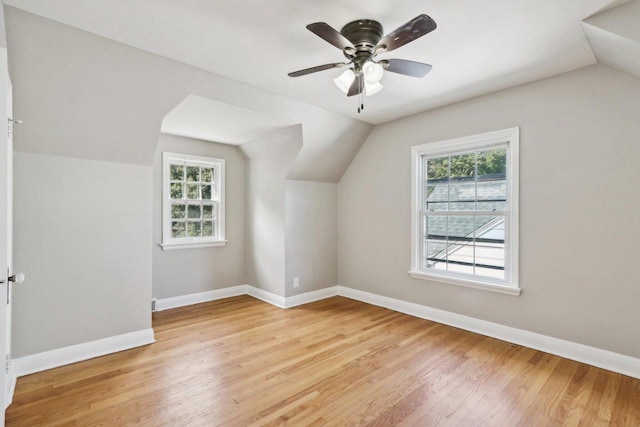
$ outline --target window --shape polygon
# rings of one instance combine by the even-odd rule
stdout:
[[[410,272],[412,277],[443,282],[515,295],[519,295],[518,274],[518,152],[519,128],[514,128],[484,134],[412,147],[412,268]]]
[[[220,159],[181,154],[163,152],[163,242],[161,246],[164,250],[225,245],[224,194],[225,160]]]

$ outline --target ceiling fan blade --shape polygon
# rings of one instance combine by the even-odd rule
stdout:
[[[437,26],[434,20],[425,14],[421,14],[397,29],[383,37],[378,44],[378,47],[384,46],[386,47],[385,52],[388,52],[398,48],[434,30]]]
[[[355,49],[352,43],[347,39],[339,32],[325,22],[318,22],[316,23],[308,24],[306,28],[329,43],[342,50],[348,48]]]
[[[326,64],[309,68],[288,73],[288,76],[293,77],[297,77],[306,75],[317,72],[335,68],[343,67],[346,63],[334,63],[330,64]]]
[[[381,61],[385,70],[391,72],[419,78],[426,76],[432,70],[432,65],[423,63],[400,59],[390,59]]]
[[[348,91],[347,96],[349,97],[361,94],[363,90],[364,86],[364,81],[360,72],[359,74],[357,74]]]

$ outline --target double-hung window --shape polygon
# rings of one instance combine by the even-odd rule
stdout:
[[[520,293],[518,282],[518,151],[519,129],[513,128],[484,134],[412,147],[412,268],[410,273],[413,277],[444,282],[516,295]]]
[[[163,242],[161,247],[165,250],[169,249],[192,248],[214,246],[222,246],[226,244],[224,215],[225,211],[224,196],[225,160],[221,159],[167,152],[163,152]]]

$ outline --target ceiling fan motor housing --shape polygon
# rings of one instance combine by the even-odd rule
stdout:
[[[360,19],[347,24],[341,29],[340,33],[352,43],[355,48],[355,52],[345,49],[343,54],[350,60],[356,57],[361,57],[368,58],[373,54],[376,47],[383,35],[383,28],[381,24],[375,20],[365,19]]]

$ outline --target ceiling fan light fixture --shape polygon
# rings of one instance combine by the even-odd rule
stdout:
[[[378,83],[381,79],[383,75],[384,70],[382,65],[369,60],[367,60],[362,69],[364,75],[364,79],[366,83],[373,84]]]
[[[349,67],[340,76],[334,79],[336,86],[349,97],[353,97],[357,102],[357,113],[362,112],[364,108],[364,97],[373,95],[381,91],[383,87],[380,82],[386,71],[407,76],[420,78],[425,76],[433,67],[429,64],[400,59],[386,59],[376,62],[375,57],[379,54],[393,51],[435,30],[437,26],[434,20],[425,14],[421,14],[384,36],[383,27],[378,21],[367,19],[360,19],[347,23],[340,32],[325,22],[317,22],[307,25],[307,29],[333,46],[341,50],[348,62],[329,63],[288,73],[289,77],[298,77],[334,68]]]
[[[334,82],[339,89],[347,95],[349,89],[355,78],[355,74],[353,69],[349,68],[343,72],[340,76],[334,79]]]
[[[381,83],[377,82],[372,84],[368,83],[365,80],[365,92],[366,96],[371,96],[376,94],[379,92],[383,89],[383,85]]]

